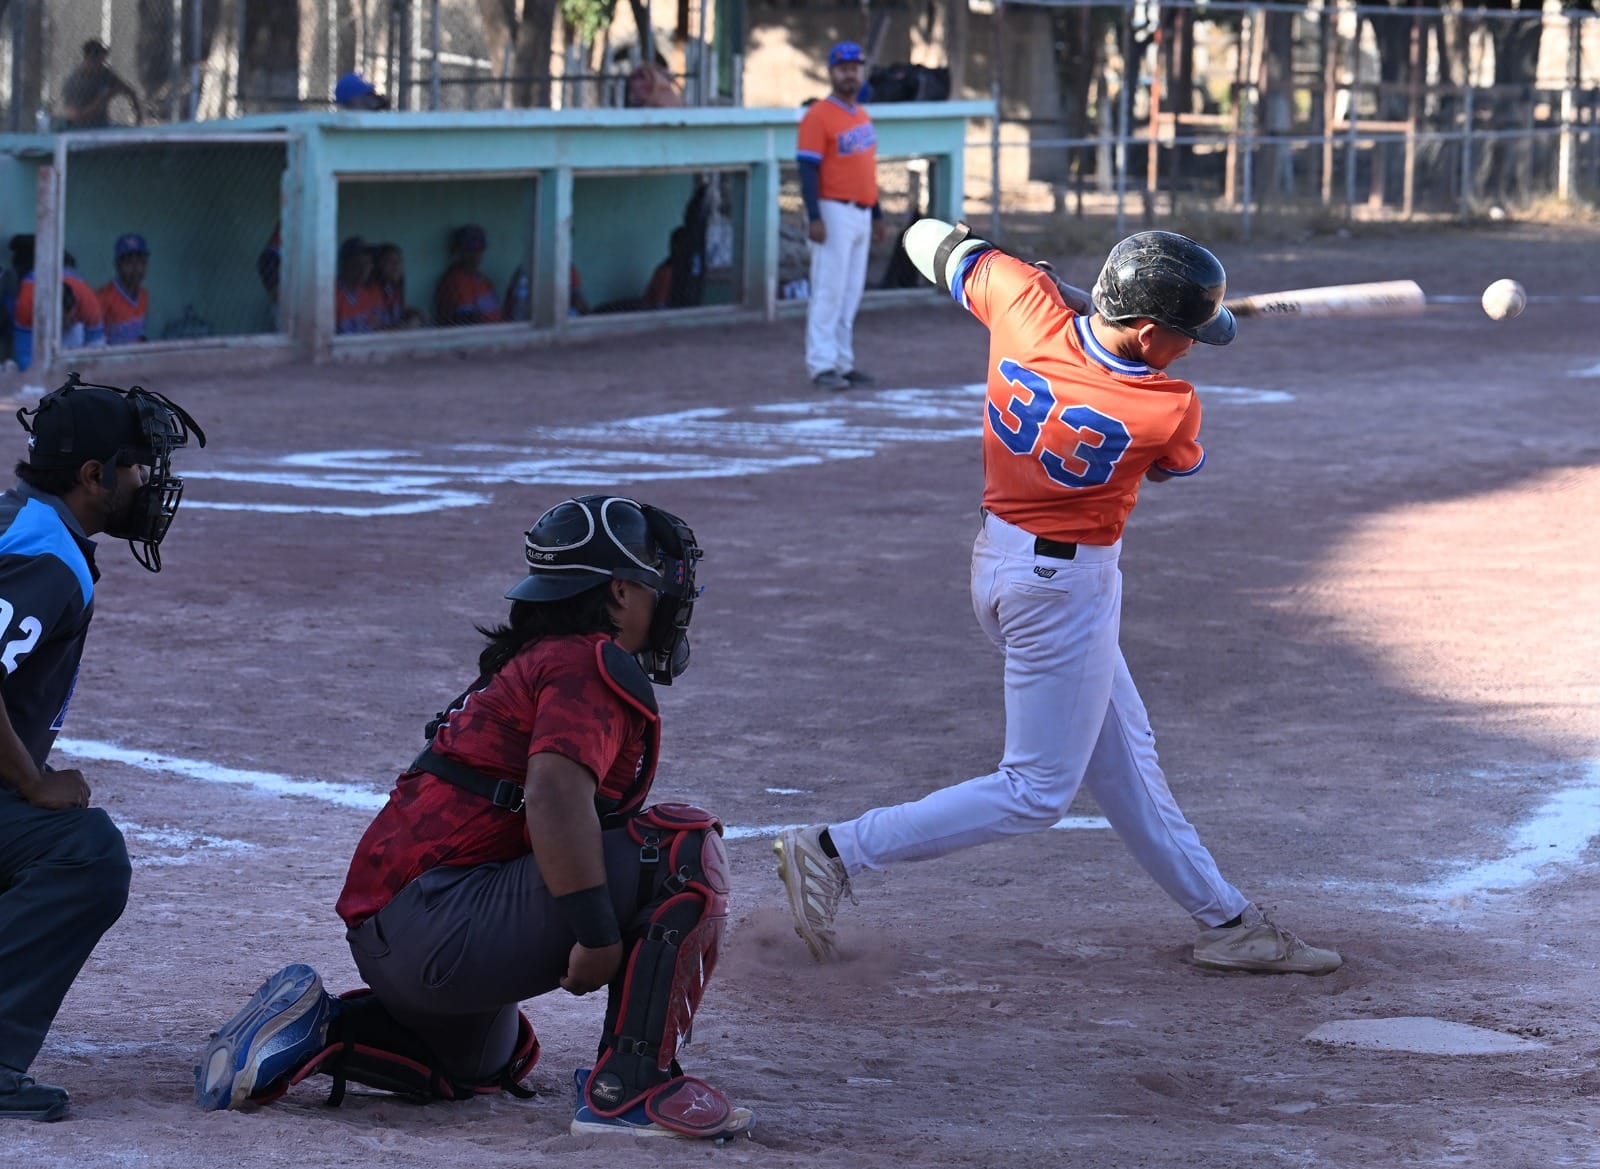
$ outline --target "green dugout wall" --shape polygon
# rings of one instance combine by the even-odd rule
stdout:
[[[60,285],[60,250],[71,251],[83,278],[97,287],[113,277],[111,246],[120,232],[137,231],[150,241],[148,342],[95,352],[95,360],[119,361],[169,349],[252,348],[317,359],[533,344],[576,333],[777,314],[782,171],[793,162],[799,110],[705,108],[672,110],[497,111],[477,113],[326,113],[268,116],[131,131],[0,137],[0,234],[36,233],[39,290]],[[429,327],[350,335],[335,331],[335,282],[340,242],[351,236],[399,245],[405,256],[406,300],[430,318],[434,286],[449,264],[453,228],[468,222],[482,226],[488,239],[482,272],[503,293],[519,268],[528,277],[524,319],[467,328]],[[990,114],[987,102],[889,104],[873,108],[881,160],[926,160],[926,213],[958,217],[967,120]],[[634,310],[698,184],[710,179],[720,242],[699,307],[647,313]],[[39,295],[34,334],[37,367],[61,367],[81,355],[61,348],[60,297]],[[278,300],[269,296],[258,261],[276,231],[281,239]],[[573,316],[572,276],[578,276],[586,306],[619,310]]]

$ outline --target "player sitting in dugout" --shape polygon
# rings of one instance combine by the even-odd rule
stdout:
[[[148,291],[144,284],[148,268],[149,246],[142,235],[130,231],[118,237],[113,246],[115,277],[100,288],[97,295],[108,345],[132,344],[146,340],[149,309]]]
[[[77,274],[75,260],[71,253],[66,253],[62,278],[63,310],[60,328],[61,347],[66,350],[105,345],[105,336],[99,299],[93,289]],[[20,371],[32,366],[34,349],[34,307],[36,282],[33,271],[35,242],[32,235],[12,237],[12,252],[22,276],[13,308],[12,325],[13,357]]]
[[[361,236],[350,236],[344,240],[339,249],[335,296],[336,333],[355,334],[374,332],[382,328],[386,309],[382,287],[374,281],[374,251]]]
[[[718,820],[682,803],[646,806],[656,768],[660,721],[651,682],[668,684],[685,669],[700,547],[684,522],[665,511],[625,498],[590,495],[562,502],[543,514],[526,533],[527,575],[509,590],[509,621],[487,629],[475,680],[425,728],[426,742],[359,843],[336,907],[365,987],[332,999],[311,967],[294,963],[271,977],[215,1036],[196,1066],[196,1103],[207,1111],[268,1102],[315,1072],[333,1076],[335,1104],[348,1080],[426,1102],[503,1091],[527,1097],[520,1084],[540,1052],[532,1027],[517,1004],[561,989],[578,996],[606,987],[608,1002],[596,1058],[576,1072],[573,1132],[620,1131],[636,1135],[722,1138],[748,1131],[754,1116],[703,1081],[684,1075],[676,1059],[714,968],[726,915],[729,870]]]
[[[486,235],[481,225],[467,224],[456,229],[451,240],[452,263],[437,284],[435,296],[435,321],[440,326],[476,325],[502,322],[501,301],[494,284],[481,270],[486,247]]]

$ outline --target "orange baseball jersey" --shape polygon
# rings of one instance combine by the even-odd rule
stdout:
[[[98,289],[98,298],[103,317],[107,345],[135,343],[146,339],[146,324],[148,313],[148,290],[141,285],[137,298],[130,299],[115,278]]]
[[[1185,476],[1199,471],[1206,455],[1197,440],[1202,408],[1191,384],[1110,352],[1095,337],[1087,320],[1066,307],[1050,276],[1016,258],[991,250],[969,253],[950,279],[954,298],[989,328],[991,337],[984,439],[984,508],[1008,522],[1046,539],[1106,546],[1118,540],[1137,499],[1141,479],[1151,466],[1168,475]]]
[[[436,288],[437,325],[448,325],[502,322],[501,306],[493,282],[481,274],[471,272],[458,266],[451,266],[441,278]]]
[[[379,285],[367,283],[352,290],[341,284],[336,284],[336,332],[340,334],[368,333],[380,329],[384,323],[385,303],[383,289]]]
[[[799,129],[797,157],[819,163],[819,195],[822,199],[847,202],[868,206],[876,204],[879,198],[876,171],[876,136],[870,117],[862,105],[847,106],[832,95],[812,104],[802,118]]]

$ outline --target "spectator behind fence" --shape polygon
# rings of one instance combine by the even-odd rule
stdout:
[[[435,320],[439,326],[475,325],[503,321],[500,303],[493,282],[482,274],[481,267],[486,247],[486,236],[482,226],[468,223],[456,229],[452,236],[452,263],[438,283],[435,295]]]
[[[12,312],[13,356],[20,371],[29,368],[33,361],[34,337],[33,323],[35,299],[35,237],[31,234],[12,236],[11,249],[14,263],[21,278]],[[101,346],[105,343],[101,310],[96,293],[77,273],[75,259],[70,252],[64,255],[62,286],[72,292],[71,320],[64,314],[60,332],[62,349]]]
[[[670,72],[664,64],[653,62],[642,62],[629,76],[626,88],[626,105],[631,108],[678,108],[684,105],[683,98]]]
[[[405,280],[403,252],[397,244],[391,242],[377,245],[373,248],[374,262],[374,282],[382,298],[382,307],[379,327],[384,330],[419,327],[426,322],[421,311],[405,303]]]
[[[143,235],[129,232],[118,237],[114,245],[115,278],[99,289],[98,296],[108,345],[121,345],[146,341],[149,309],[148,293],[144,285],[150,250]]]
[[[336,332],[340,334],[356,334],[372,332],[382,328],[384,302],[382,290],[374,281],[374,251],[360,236],[350,236],[342,243],[339,250],[336,283]]]
[[[92,39],[83,43],[81,63],[65,78],[61,86],[62,118],[66,129],[77,130],[104,128],[110,126],[109,103],[119,95],[126,95],[136,121],[143,123],[143,113],[138,96],[132,87],[109,67],[109,48],[101,41]]]
[[[367,111],[387,110],[390,106],[389,99],[377,91],[374,85],[354,71],[343,75],[337,80],[334,91],[334,100],[337,107],[342,110]]]

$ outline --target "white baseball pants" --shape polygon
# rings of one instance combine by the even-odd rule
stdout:
[[[841,202],[821,199],[819,206],[827,237],[823,244],[810,243],[811,262],[807,310],[806,365],[811,378],[832,370],[842,374],[853,370],[853,324],[866,283],[872,228],[872,211]]]
[[[987,514],[972,553],[972,599],[979,623],[1005,654],[1005,752],[997,772],[936,791],[917,801],[875,809],[850,822],[830,827],[830,835],[848,871],[879,869],[894,861],[928,859],[1011,836],[1049,829],[1066,811],[1083,782],[1112,826],[1155,882],[1202,926],[1218,926],[1242,912],[1249,900],[1221,877],[1214,860],[1176,804],[1159,766],[1148,716],[1119,648],[1121,590],[1120,543],[1106,547],[1079,545],[1073,561],[1035,555],[1033,534]]]

